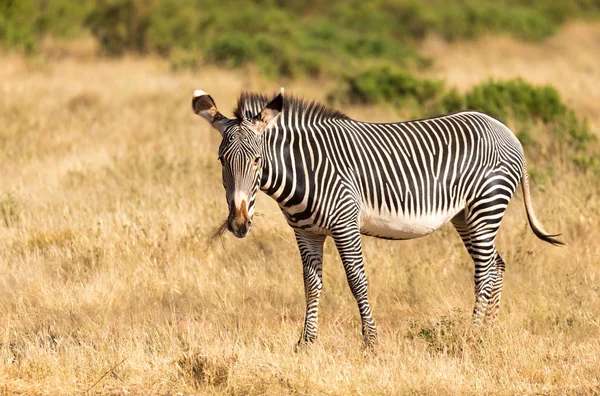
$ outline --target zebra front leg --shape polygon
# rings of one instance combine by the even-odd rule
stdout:
[[[363,262],[360,232],[357,226],[331,232],[342,261],[350,288],[357,302],[361,317],[363,338],[365,346],[369,349],[373,348],[377,338],[375,325],[368,300],[367,290],[368,284]]]
[[[306,310],[304,326],[300,339],[297,346],[314,342],[317,338],[318,322],[318,306],[319,298],[322,288],[322,269],[323,247],[326,236],[311,233],[300,230],[295,230],[295,234],[303,264],[303,275],[306,304]]]

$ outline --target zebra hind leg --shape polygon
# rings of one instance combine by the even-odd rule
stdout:
[[[312,343],[317,339],[318,319],[318,307],[319,299],[322,288],[322,271],[323,247],[326,236],[309,233],[301,230],[295,230],[295,234],[303,264],[303,275],[306,304],[306,311],[303,329],[298,345],[299,346]]]
[[[498,310],[502,285],[502,276],[504,272],[504,263],[496,250],[495,241],[501,218],[488,219],[482,221],[477,219],[476,212],[468,220],[462,211],[452,221],[474,262],[475,266],[474,282],[475,286],[475,303],[473,313],[473,323],[477,325],[481,323],[486,319],[494,319]]]
[[[500,306],[500,301],[503,283],[503,277],[505,269],[505,264],[502,258],[499,253],[496,253],[496,269],[497,269],[495,282],[492,286],[492,290],[490,299],[488,303],[485,321],[491,323],[496,321],[498,314]]]

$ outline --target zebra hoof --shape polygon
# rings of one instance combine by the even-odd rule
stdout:
[[[368,356],[376,353],[376,345],[377,344],[376,339],[373,339],[369,340],[364,340],[363,347],[363,355]]]
[[[301,337],[294,347],[294,352],[298,353],[302,350],[309,348],[316,342],[316,337],[311,338],[307,338],[303,336],[301,336]]]

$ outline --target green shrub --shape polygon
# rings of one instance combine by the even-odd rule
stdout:
[[[451,3],[439,8],[430,21],[430,29],[437,32],[447,39],[451,40],[475,38],[487,33],[509,33],[524,40],[537,41],[553,34],[558,27],[547,15],[536,10],[518,6],[509,7],[505,4],[492,2],[469,1],[464,3]]]
[[[328,101],[334,103],[365,104],[370,105],[384,103],[392,104],[398,107],[407,107],[412,109],[415,117],[419,117],[456,111],[464,109],[465,99],[455,88],[447,90],[443,81],[439,80],[417,78],[409,72],[399,69],[385,66],[381,67],[370,68],[355,75],[346,76],[340,86],[328,95]]]
[[[96,6],[87,18],[86,22],[95,38],[99,41],[102,49],[109,55],[120,55],[127,51],[144,52],[146,49],[146,37],[149,21],[149,16],[150,8],[146,3],[141,0],[98,0]]]
[[[444,89],[443,81],[417,78],[407,71],[385,67],[372,68],[353,76],[345,77],[344,87],[336,92],[330,99],[355,104],[367,104],[390,103],[400,106],[406,104],[419,105],[435,99],[440,96]]]
[[[579,153],[574,154],[572,158],[573,163],[581,170],[584,172],[589,171],[593,172],[596,174],[600,174],[600,154],[596,153],[590,154],[592,155],[587,155],[583,153],[577,152]]]
[[[33,53],[37,48],[41,34],[41,30],[36,16],[38,12],[34,1],[2,1],[0,4],[0,38],[5,46],[23,51],[27,53]]]
[[[38,23],[43,34],[47,33],[65,39],[70,39],[75,38],[83,33],[84,23],[86,17],[93,10],[93,2],[90,0],[73,1],[69,0],[36,1],[26,0],[35,3],[38,11]]]
[[[456,88],[452,88],[443,94],[440,100],[440,105],[432,111],[429,111],[429,115],[454,112],[462,110],[466,108],[466,105],[464,96],[460,94]]]
[[[38,0],[1,0],[0,5],[0,45],[30,54],[36,52],[43,36],[48,33],[61,38],[73,38],[82,32],[84,19],[91,9],[91,0],[85,0],[74,2],[63,0],[44,1]]]
[[[195,6],[189,2],[178,0],[163,0],[149,14],[147,19],[146,42],[148,48],[162,55],[167,56],[171,55],[174,50],[184,50],[190,52],[199,51],[202,40],[200,40],[200,26],[203,20],[202,14],[198,12]]]
[[[597,17],[600,10],[600,2],[597,0],[582,0],[560,1],[536,0],[508,0],[507,3],[510,6],[518,6],[533,10],[544,14],[556,23],[562,23],[570,19],[580,17],[588,18],[596,16]]]
[[[568,2],[552,2],[544,0],[387,0],[362,1],[358,0],[310,0],[303,2],[260,1],[252,2],[232,0],[225,3],[215,0],[83,0],[76,2],[65,0],[3,0],[0,4],[0,44],[33,53],[46,33],[67,38],[79,36],[84,30],[90,30],[106,54],[118,55],[128,52],[154,52],[171,59],[178,67],[200,65],[204,60],[237,68],[253,62],[264,74],[276,77],[283,76],[316,75],[324,73],[355,72],[370,67],[414,65],[425,68],[431,61],[420,57],[416,49],[420,40],[432,32],[450,40],[475,38],[488,33],[510,34],[525,40],[540,40],[554,33],[565,20],[577,17],[600,16],[599,0],[576,0]],[[249,53],[258,48],[263,53]]]
[[[9,48],[14,48],[29,53],[35,52],[44,33],[49,32],[60,37],[72,37],[75,32],[79,32],[88,9],[88,4],[84,1],[71,5],[66,0],[60,0],[49,2],[41,2],[37,0],[5,0],[0,2],[0,43]]]
[[[220,64],[226,64],[227,66],[236,67],[242,66],[257,57],[257,48],[261,39],[254,37],[252,40],[249,36],[242,34],[235,33],[223,37],[211,43],[206,52],[208,60]],[[266,48],[270,51],[274,49],[267,40],[262,41],[262,47]]]
[[[490,80],[474,87],[465,95],[466,107],[484,112],[499,119],[507,119],[510,115],[520,120],[531,118],[540,119],[544,122],[549,122],[565,116],[567,109],[562,101],[558,92],[553,87],[547,86],[535,87],[519,78],[501,82]]]
[[[206,60],[213,63],[225,65],[231,67],[238,67],[243,66],[249,63],[254,63],[267,75],[275,75],[292,76],[296,74],[293,69],[293,65],[294,61],[289,54],[286,47],[280,45],[270,36],[259,34],[252,36],[239,33],[233,33],[216,40],[210,44],[206,51]]]
[[[557,130],[557,134],[563,134],[566,130],[569,141],[569,144],[579,150],[586,150],[589,144],[597,141],[597,136],[590,131],[588,122],[584,119],[580,119],[572,109],[568,109],[565,116],[561,119],[556,128]]]

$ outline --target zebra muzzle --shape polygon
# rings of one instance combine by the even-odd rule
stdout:
[[[231,204],[231,210],[228,219],[227,227],[229,231],[233,233],[236,237],[241,238],[247,236],[250,231],[252,224],[252,220],[248,213],[245,199],[241,203],[239,210],[235,208],[235,206]]]

